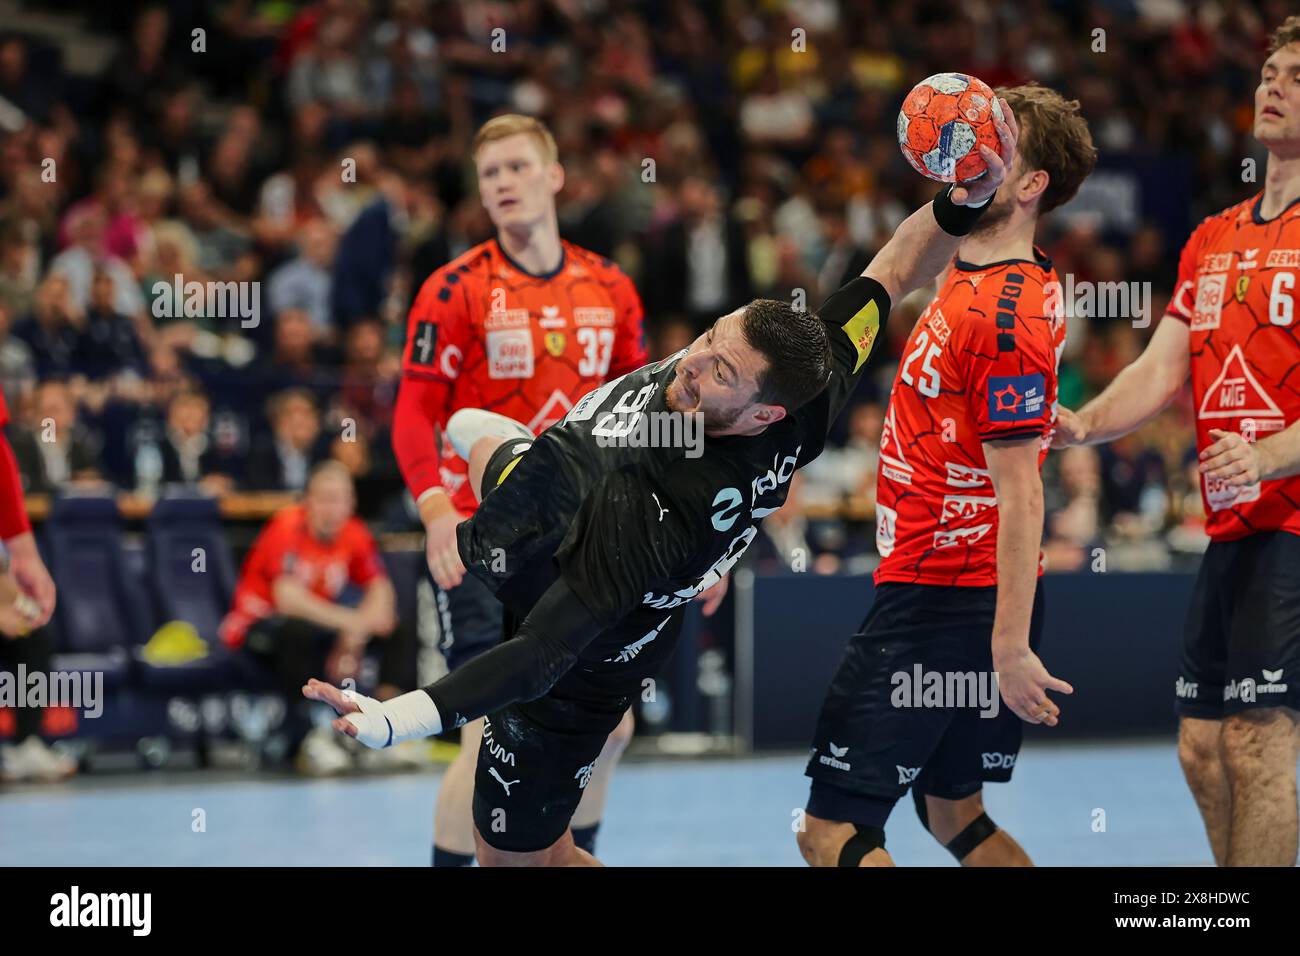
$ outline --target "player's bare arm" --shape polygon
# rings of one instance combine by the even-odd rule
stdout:
[[[1042,484],[1038,466],[1040,437],[1019,440],[984,442],[983,448],[998,502],[999,520],[997,544],[998,588],[992,643],[993,661],[1003,699],[1023,721],[1057,726],[1060,707],[1047,696],[1048,689],[1069,695],[1073,687],[1049,674],[1028,643],[1037,578],[1044,509]]]
[[[1095,444],[1109,442],[1136,429],[1162,411],[1174,398],[1187,380],[1190,368],[1189,345],[1190,332],[1187,324],[1175,318],[1167,317],[1161,321],[1142,355],[1122,371],[1100,395],[1075,413],[1063,407],[1059,409],[1053,448],[1062,448],[1080,444]]]
[[[940,211],[934,202],[916,211],[901,224],[892,237],[872,260],[863,274],[880,282],[889,295],[891,302],[897,302],[911,292],[932,282],[955,255],[962,238],[945,230],[937,216]],[[980,206],[988,201],[1004,180],[1014,160],[1018,133],[1015,117],[1005,100],[1000,100],[1004,120],[995,122],[1001,144],[1000,154],[981,144],[979,153],[988,165],[988,172],[971,183],[952,187],[947,197],[955,206]]]

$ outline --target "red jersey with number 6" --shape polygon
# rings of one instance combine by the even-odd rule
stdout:
[[[1181,254],[1177,288],[1166,315],[1190,325],[1190,364],[1199,451],[1214,443],[1209,430],[1238,431],[1248,442],[1276,433],[1300,418],[1300,342],[1297,338],[1297,277],[1300,273],[1300,200],[1267,222],[1259,214],[1262,194],[1205,219],[1190,237]],[[1231,540],[1259,531],[1282,529],[1300,535],[1300,476],[1296,476],[1237,488],[1202,478],[1202,492],[1207,515],[1206,531],[1213,540]]]
[[[1030,438],[1041,440],[1039,463],[1045,458],[1056,416],[1058,359],[1066,335],[1058,282],[1050,262],[1036,249],[1037,260],[1012,260],[979,266],[957,260],[911,333],[891,390],[881,442],[877,494],[877,547],[882,559],[874,581],[967,586],[996,585],[997,500],[984,454],[983,442]]]
[[[611,261],[565,241],[561,266],[549,275],[533,275],[514,263],[494,239],[474,247],[428,277],[410,310],[402,376],[449,384],[451,391],[447,414],[466,407],[487,409],[514,418],[538,433],[563,418],[578,399],[605,381],[645,365],[641,302],[630,279]],[[466,465],[444,440],[440,450],[442,483],[461,512],[472,512],[477,506],[466,478]]]

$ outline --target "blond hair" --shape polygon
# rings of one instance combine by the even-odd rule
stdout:
[[[1291,15],[1276,29],[1271,38],[1271,44],[1268,51],[1270,55],[1276,52],[1283,47],[1291,43],[1300,43],[1300,15]]]
[[[504,114],[493,118],[484,123],[475,136],[472,146],[472,154],[476,159],[483,145],[513,136],[523,134],[532,137],[545,163],[553,163],[558,161],[558,149],[555,139],[544,123],[534,117],[518,114]]]
[[[1044,214],[1071,200],[1094,167],[1098,156],[1087,123],[1081,113],[1079,101],[1066,99],[1055,90],[1032,83],[998,90],[997,95],[1005,99],[1020,122],[1021,134],[1018,146],[1026,169],[1047,171],[1049,183],[1040,200],[1039,215]]]

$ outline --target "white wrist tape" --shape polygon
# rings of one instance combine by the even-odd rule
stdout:
[[[357,729],[357,739],[369,748],[379,749],[414,739],[435,735],[442,732],[441,718],[436,707],[428,694],[420,689],[383,702],[347,689],[342,695],[358,706],[360,711],[345,716]]]

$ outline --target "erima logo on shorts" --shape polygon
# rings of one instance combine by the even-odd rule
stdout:
[[[1287,683],[1280,683],[1283,676],[1283,669],[1279,669],[1274,671],[1266,670],[1261,671],[1266,683],[1258,684],[1255,689],[1257,694],[1272,693],[1283,693],[1287,691],[1288,687]]]
[[[1013,769],[1018,755],[1013,753],[982,753],[982,764],[984,769]]]
[[[1175,690],[1176,696],[1180,698],[1190,698],[1195,699],[1198,695],[1198,682],[1187,682],[1181,676],[1176,680]]]
[[[907,785],[914,781],[920,772],[921,767],[911,768],[895,765],[899,775],[898,785]]]
[[[851,770],[851,764],[838,759],[846,755],[850,747],[839,747],[832,742],[829,742],[828,746],[831,756],[819,756],[819,762],[834,769],[845,771]]]

